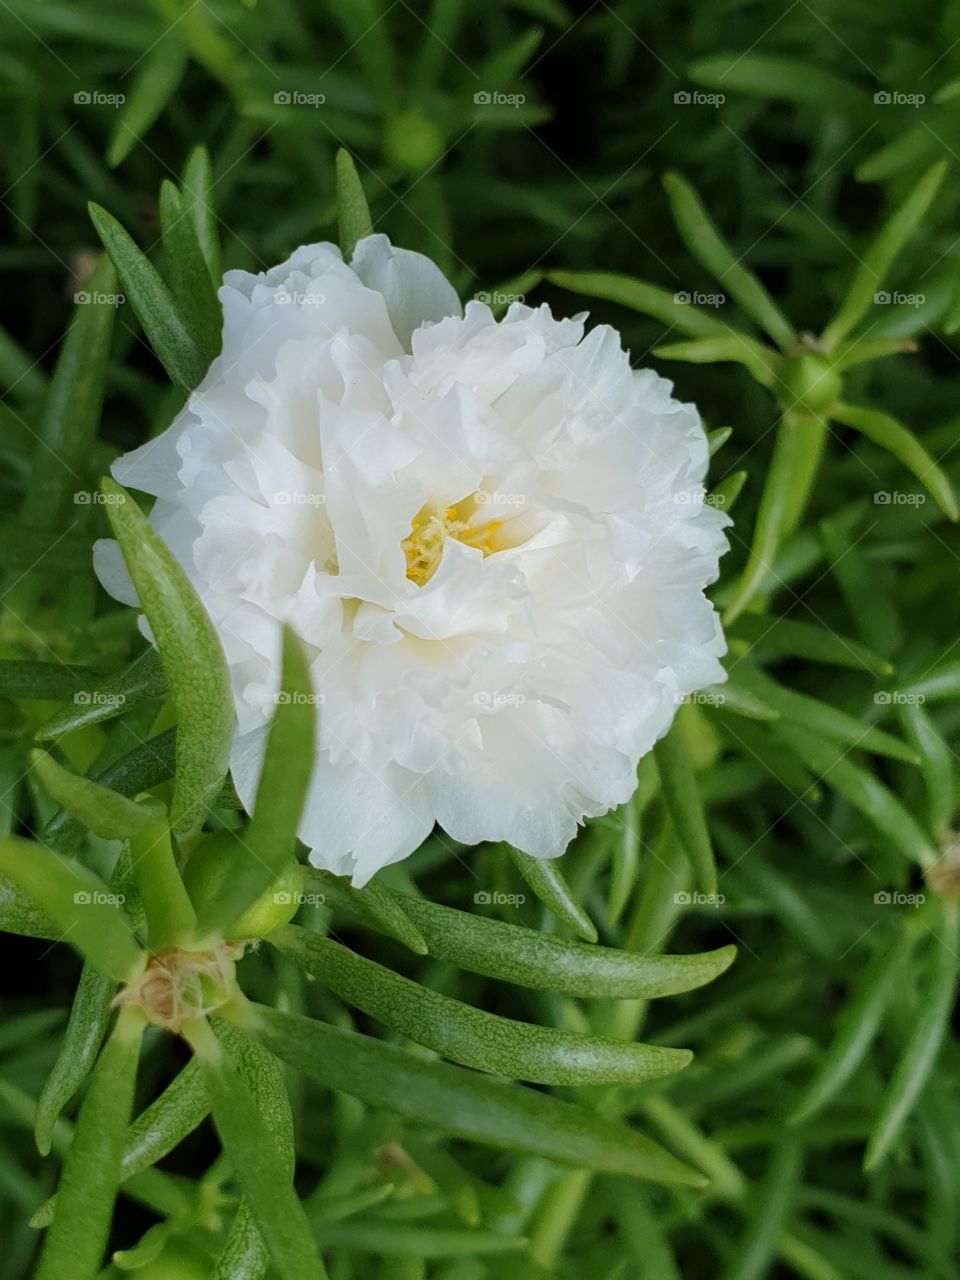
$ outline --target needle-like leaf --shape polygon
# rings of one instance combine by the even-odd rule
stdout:
[[[693,186],[677,173],[667,173],[663,182],[680,235],[695,258],[706,268],[740,305],[746,314],[758,324],[784,350],[796,343],[796,336],[791,326],[758,278],[745,267],[716,229]]]
[[[46,1237],[35,1280],[92,1280],[100,1271],[115,1198],[120,1182],[120,1159],[132,1102],[139,1049],[144,1022],[141,1014],[133,1008],[123,1011],[94,1069],[62,1173],[56,1212]]]
[[[590,1084],[637,1081],[671,1073],[688,1065],[692,1055],[688,1052],[596,1037],[512,1021],[434,992],[348,950],[336,942],[290,925],[269,937],[271,942],[346,1001],[389,1027],[459,1063],[515,1079],[551,1084]]]
[[[157,645],[177,713],[176,754],[176,777],[172,807],[172,820],[176,834],[189,834],[200,826],[225,777],[235,724],[229,675],[217,633],[184,572],[129,494],[107,476],[101,480],[101,490],[113,500],[106,509],[125,562]]]
[[[481,1143],[517,1150],[594,1169],[624,1173],[670,1185],[702,1186],[705,1180],[649,1138],[603,1117],[535,1091],[493,1080],[460,1068],[415,1057],[394,1046],[295,1015],[255,1005],[254,1033],[276,1054],[327,1087],[355,1095],[371,1105],[386,1107],[423,1125],[437,1127]]]
[[[368,205],[353,158],[347,150],[341,148],[336,155],[336,180],[339,235],[340,247],[345,259],[350,259],[357,242],[372,233],[372,223]]]

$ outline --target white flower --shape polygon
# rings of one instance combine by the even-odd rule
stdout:
[[[559,856],[584,817],[600,815],[632,795],[639,758],[667,731],[681,697],[722,678],[723,633],[702,588],[716,577],[726,518],[703,501],[708,448],[696,409],[671,399],[671,385],[648,370],[634,372],[615,332],[517,304],[497,323],[486,305],[471,301],[463,313],[453,290],[431,262],[376,235],[360,242],[349,267],[329,243],[302,247],[286,263],[260,275],[230,271],[220,292],[224,312],[223,351],[170,429],[114,464],[116,479],[158,498],[150,518],[188,574],[217,627],[231,671],[238,721],[232,768],[239,795],[251,805],[279,685],[280,624],[287,621],[306,644],[317,701],[318,758],[300,833],[315,863],[363,883],[379,868],[411,853],[438,822],[456,842],[506,841],[537,857]],[[100,578],[117,599],[137,603],[114,543],[104,542],[95,553]]]

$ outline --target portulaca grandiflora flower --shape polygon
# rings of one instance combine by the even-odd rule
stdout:
[[[112,472],[121,483],[157,497],[150,519],[187,572],[218,631],[231,670],[238,723],[231,770],[241,799],[251,805],[279,689],[281,623],[288,622],[307,647],[317,703],[318,755],[300,833],[315,863],[363,882],[379,868],[412,852],[437,823],[458,842],[505,841],[538,858],[561,855],[582,820],[625,802],[634,790],[638,760],[668,728],[682,697],[722,678],[723,636],[703,588],[716,577],[726,518],[703,500],[708,448],[698,414],[651,370],[634,371],[615,331],[514,303],[499,322],[481,302],[461,303],[434,263],[375,234],[359,243],[349,266],[329,243],[300,247],[288,261],[260,275],[231,270],[223,280],[223,350],[168,431],[117,461]],[[100,543],[96,555],[100,579],[119,600],[137,603],[114,543]]]

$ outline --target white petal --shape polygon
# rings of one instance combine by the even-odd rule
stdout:
[[[461,306],[455,291],[434,263],[420,253],[392,247],[386,235],[368,236],[357,243],[351,263],[352,269],[365,285],[383,295],[393,329],[401,346],[409,351],[412,333],[422,325],[461,314]]]
[[[314,771],[308,802],[300,826],[299,836],[309,849],[312,864],[338,873],[352,875],[354,885],[361,887],[381,868],[406,857],[420,845],[433,828],[434,820],[425,779],[398,766],[390,766],[377,773],[357,762],[337,770],[321,757]]]
[[[115,599],[124,604],[135,607],[139,607],[139,599],[121,554],[119,546],[114,539],[99,539],[93,545],[93,565],[96,576],[108,593]]]

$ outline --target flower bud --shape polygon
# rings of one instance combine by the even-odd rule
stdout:
[[[787,362],[785,368],[784,386],[782,396],[786,408],[816,416],[826,413],[840,397],[841,379],[833,365],[824,357],[814,353],[806,353]]]
[[[406,112],[393,117],[387,122],[383,138],[384,157],[406,173],[419,174],[430,168],[442,155],[444,143],[441,131],[432,121],[416,113]]]
[[[184,874],[184,881],[194,907],[201,920],[215,906],[245,853],[242,838],[232,831],[223,830],[204,837],[190,855]],[[289,863],[258,900],[253,904],[225,931],[228,937],[235,939],[264,937],[290,920],[298,908],[303,886],[303,868],[291,857]]]

